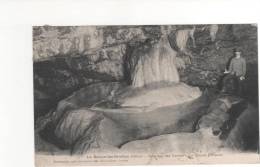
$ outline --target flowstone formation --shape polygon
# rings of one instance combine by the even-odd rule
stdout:
[[[132,75],[132,86],[135,87],[142,87],[146,85],[148,85],[155,82],[160,82],[164,81],[169,82],[173,82],[178,83],[179,81],[179,76],[176,65],[175,66],[176,56],[177,52],[172,49],[168,41],[168,37],[164,34],[157,44],[153,45],[153,47],[149,48],[147,52],[143,55],[142,56],[138,56],[139,58],[136,65],[135,66],[134,71]],[[139,53],[133,53],[136,54],[141,54]]]

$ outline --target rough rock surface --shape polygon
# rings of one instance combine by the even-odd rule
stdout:
[[[209,30],[206,25],[205,29],[198,27],[194,33],[196,48],[192,47],[192,43],[188,43],[187,47],[190,48],[193,57],[191,60],[191,64],[186,66],[185,70],[180,70],[180,75],[181,81],[185,82],[191,85],[194,85],[202,87],[209,87],[216,86],[223,76],[223,72],[228,65],[228,63],[234,55],[232,51],[236,48],[242,50],[242,55],[246,60],[247,64],[246,83],[245,82],[246,92],[245,97],[257,104],[258,103],[256,90],[258,89],[257,83],[257,27],[250,25],[220,25],[217,32],[215,41],[211,41]],[[205,27],[205,25],[201,25],[201,27]]]
[[[61,122],[72,112],[75,110],[86,107],[84,108],[86,108],[90,107],[96,103],[100,102],[100,101],[104,100],[110,96],[111,91],[116,90],[120,88],[121,84],[117,82],[106,82],[102,83],[99,83],[90,85],[75,92],[70,96],[60,101],[57,106],[55,110],[49,112],[47,115],[39,117],[35,122],[35,131],[45,140],[56,145],[61,148],[66,148],[70,147],[66,141],[62,139],[59,139],[54,132],[54,131],[59,124],[63,124]],[[78,118],[74,118],[76,119],[71,120],[72,122],[76,120]],[[76,113],[75,115],[77,115],[77,111]]]
[[[185,50],[188,52],[182,52],[176,42],[178,36],[176,33],[183,30],[192,30],[193,26],[188,25],[168,26],[109,26],[69,27],[41,26],[33,28],[34,60],[34,89],[47,95],[44,100],[35,95],[35,117],[37,118],[49,112],[61,100],[80,88],[93,83],[107,81],[131,81],[130,77],[133,72],[132,67],[140,57],[144,56],[150,49],[157,44],[162,35],[167,31],[169,41],[171,46],[177,53],[175,62],[180,76],[180,80],[190,85],[197,86],[201,88],[217,86],[223,75],[223,71],[227,67],[227,63],[233,55],[233,48],[241,48],[242,54],[245,58],[247,63],[246,86],[245,97],[255,104],[258,104],[257,95],[258,84],[257,77],[257,27],[250,25],[236,25],[218,25],[217,31],[213,32],[215,26],[209,25],[196,25],[193,34],[189,36],[185,44]],[[137,51],[143,53],[135,56]]]
[[[75,93],[71,96],[59,103],[55,112],[50,116],[51,118],[42,132],[41,135],[46,136],[53,136],[54,139],[47,140],[50,142],[60,142],[59,147],[63,149],[71,149],[71,153],[81,153],[86,151],[94,145],[99,145],[99,143],[115,147],[119,147],[125,143],[133,140],[144,139],[152,136],[177,132],[193,132],[198,119],[206,112],[205,108],[207,107],[209,98],[205,95],[199,98],[197,98],[200,94],[198,90],[196,97],[186,97],[186,101],[180,101],[175,104],[172,103],[167,106],[150,106],[146,107],[138,106],[131,106],[127,107],[118,105],[115,109],[113,106],[109,108],[99,108],[106,103],[119,103],[114,99],[122,99],[119,97],[111,98],[111,92],[115,91],[115,97],[119,91],[120,93],[120,84],[116,83],[102,83],[89,86]],[[142,88],[151,96],[149,91],[153,92],[153,89],[149,90]],[[132,100],[136,97],[132,93]],[[197,99],[194,101],[190,101],[193,99]],[[136,98],[138,99],[138,93]]]
[[[65,99],[64,99],[59,102],[55,111],[55,118],[59,118],[69,110],[74,109],[78,109],[84,107],[90,107],[102,101],[103,100],[105,100],[111,96],[111,92],[115,91],[119,89],[123,86],[123,84],[116,82],[102,82],[104,83],[99,83],[90,85],[75,92],[70,96]]]
[[[122,107],[118,106],[115,108],[100,108],[100,103],[102,107],[104,101],[89,108],[82,108],[79,104],[79,109],[69,109],[63,114],[57,114],[60,118],[57,124],[51,128],[46,127],[49,132],[55,130],[53,135],[60,144],[64,144],[58,149],[68,149],[71,154],[81,154],[87,152],[96,152],[104,150],[108,151],[115,150],[113,151],[133,152],[148,151],[152,153],[157,153],[178,152],[185,153],[190,151],[201,152],[205,151],[212,152],[219,151],[224,149],[231,150],[246,150],[250,149],[254,150],[257,144],[258,138],[257,110],[250,104],[240,98],[228,95],[215,95],[215,93],[206,92],[201,96],[194,100],[170,106],[158,107]],[[109,103],[114,102],[109,99],[105,99]],[[190,144],[193,146],[185,147],[182,146]],[[250,145],[255,142],[254,146]],[[48,140],[52,143],[54,141]]]
[[[199,153],[212,153],[219,152],[222,146],[223,146],[223,141],[219,140],[218,136],[214,136],[211,129],[210,128],[206,128],[200,130],[193,133],[176,133],[164,135],[157,136],[150,138],[146,140],[138,140],[130,142],[126,144],[121,147],[121,150],[124,151],[132,153],[158,154],[162,154],[173,153],[177,154],[180,153],[184,154],[187,153],[187,154],[194,153],[194,154]]]
[[[159,26],[103,26],[69,27],[39,26],[33,28],[33,47],[34,69],[34,89],[48,95],[47,99],[43,100],[35,96],[35,119],[47,113],[61,100],[68,96],[73,92],[87,85],[99,82],[110,81],[121,81],[125,79],[124,63],[127,46],[131,41],[134,43],[150,38],[158,38],[161,34]]]
[[[242,99],[237,97],[224,95],[218,96],[211,103],[206,114],[199,120],[197,130],[193,133],[176,133],[163,135],[152,137],[148,139],[132,141],[127,143],[121,147],[122,151],[138,153],[149,153],[153,154],[160,153],[211,153],[223,151],[237,151],[254,149],[251,147],[257,148],[258,134],[257,126],[258,118],[258,112],[252,105],[247,103]]]
[[[86,129],[89,129],[93,123],[103,119],[103,117],[101,115],[94,112],[92,112],[86,109],[81,109],[77,110],[73,110],[69,112],[61,119],[56,127],[55,132],[55,134],[59,139],[64,140],[65,143],[69,145],[71,145],[75,144],[77,140],[85,135]]]
[[[259,123],[258,125],[259,119],[259,113],[256,107],[252,106],[252,104],[248,104],[243,112],[235,119],[231,119],[231,122],[230,120],[228,125],[232,127],[227,137],[226,136],[226,141],[225,146],[236,150],[249,151],[247,150],[257,152],[257,150],[259,146],[259,135],[258,137],[259,131]]]
[[[238,97],[230,96],[220,95],[216,100],[211,103],[208,109],[208,114],[205,115],[199,120],[197,128],[212,127],[214,133],[219,133],[221,132],[221,128],[223,128],[224,124],[225,123],[231,119],[236,119],[240,113],[244,110],[246,106],[246,102],[242,99]],[[240,107],[238,112],[238,108],[234,109],[236,106],[237,105]],[[234,111],[232,113],[232,110],[236,110]]]

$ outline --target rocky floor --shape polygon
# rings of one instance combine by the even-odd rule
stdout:
[[[173,85],[165,84],[161,84],[153,85],[147,88],[137,89],[126,87],[121,84],[116,82],[112,83],[101,83],[86,87],[74,93],[64,100],[60,101],[55,111],[41,118],[36,121],[36,131],[35,140],[37,153],[52,154],[81,154],[95,152],[135,152],[158,153],[178,152],[182,153],[191,152],[216,152],[224,150],[237,151],[243,151],[247,150],[256,151],[258,143],[258,112],[256,108],[245,100],[241,98],[231,95],[217,93],[213,90],[207,90],[202,93],[197,89],[184,84]],[[162,98],[173,98],[166,93],[176,97],[172,101]]]

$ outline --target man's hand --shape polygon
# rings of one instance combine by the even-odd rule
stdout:
[[[230,71],[229,71],[226,69],[225,68],[224,74],[230,73]]]
[[[240,80],[244,80],[245,78],[246,77],[242,76],[241,75]]]

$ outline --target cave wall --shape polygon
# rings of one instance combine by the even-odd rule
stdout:
[[[130,72],[127,67],[131,66],[132,59],[132,54],[137,49],[144,52],[155,44],[162,34],[162,30],[166,29],[168,34],[168,38],[171,45],[178,53],[177,58],[182,62],[179,68],[180,80],[191,85],[203,88],[208,87],[215,87],[223,75],[223,72],[229,60],[233,55],[233,49],[238,48],[242,50],[242,54],[245,58],[247,62],[247,73],[246,77],[247,97],[251,100],[257,103],[258,90],[257,55],[257,27],[254,25],[245,24],[243,25],[218,25],[218,29],[214,40],[212,40],[211,33],[211,25],[195,25],[194,35],[193,33],[194,41],[189,37],[186,45],[187,50],[190,55],[179,50],[173,45],[176,40],[176,33],[181,30],[193,29],[194,25],[160,26],[74,26],[37,26],[33,27],[33,49],[34,71],[34,88],[35,110],[36,117],[43,115],[56,105],[58,101],[66,97],[76,90],[87,85],[99,82],[105,82],[118,81],[120,82],[129,81]]]
[[[35,26],[33,29],[33,55],[34,81],[35,117],[43,115],[51,109],[55,107],[58,101],[68,96],[74,91],[87,85],[99,82],[125,81],[124,62],[129,43],[133,43],[136,45],[148,39],[152,39],[159,38],[161,33],[159,26],[91,26],[69,27],[65,26],[61,27],[49,26]]]
[[[245,59],[247,64],[247,70],[245,84],[245,96],[255,103],[258,103],[258,55],[257,50],[258,46],[257,41],[257,27],[254,25],[250,25],[220,25],[217,33],[215,41],[211,41],[208,30],[199,30],[194,34],[196,43],[196,48],[192,47],[192,44],[188,43],[187,47],[191,49],[193,56],[191,65],[186,66],[186,70],[180,71],[182,81],[192,85],[203,87],[211,87],[219,84],[219,82],[223,76],[224,69],[229,65],[228,63],[234,56],[234,49],[238,49],[242,51],[242,55]]]

